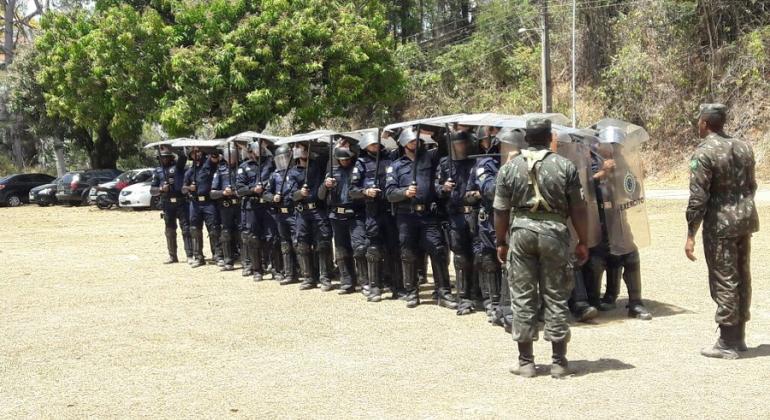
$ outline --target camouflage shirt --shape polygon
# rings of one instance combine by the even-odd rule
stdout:
[[[690,197],[686,212],[688,227],[688,235],[694,236],[703,222],[704,235],[715,237],[738,237],[758,231],[759,223],[754,198],[757,187],[755,177],[755,162],[752,148],[746,141],[722,136],[712,133],[703,140],[696,150],[690,162]]]
[[[566,221],[573,203],[582,202],[583,194],[577,170],[571,161],[555,153],[549,153],[536,168],[536,178],[542,198],[550,205],[551,210],[540,209],[534,214],[530,214],[535,195],[534,187],[529,183],[528,164],[523,155],[518,155],[501,167],[497,177],[493,208],[502,211],[511,210],[510,230],[522,228],[569,241],[569,233]],[[546,217],[541,220],[544,212],[556,216],[550,220]],[[527,150],[535,151],[542,150],[531,147]]]

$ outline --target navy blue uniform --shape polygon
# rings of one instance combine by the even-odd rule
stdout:
[[[217,202],[220,217],[221,227],[221,242],[222,252],[226,269],[231,269],[234,262],[237,245],[236,241],[240,223],[240,200],[236,194],[236,167],[232,167],[227,163],[222,161],[213,177],[211,189],[211,197]],[[224,194],[226,190],[230,191],[229,195]]]
[[[387,171],[385,193],[388,200],[395,205],[401,252],[404,286],[408,294],[407,300],[410,307],[420,303],[417,294],[417,273],[418,253],[420,249],[431,257],[436,293],[440,303],[452,302],[448,271],[447,248],[438,217],[438,196],[435,186],[436,173],[439,160],[438,149],[428,150],[419,150],[416,162],[416,172],[413,172],[413,161],[405,155],[392,162]],[[405,195],[408,188],[414,181],[418,191],[414,198],[409,198]]]
[[[219,214],[216,204],[210,197],[211,187],[214,175],[218,168],[218,164],[211,161],[205,154],[200,161],[194,162],[185,174],[185,178],[183,191],[188,192],[191,232],[193,239],[193,248],[194,256],[199,262],[203,262],[202,243],[202,229],[204,221],[208,232],[212,251],[215,259],[220,258],[219,237]],[[189,188],[194,182],[196,190],[191,192]],[[199,238],[199,243],[196,250],[196,242]]]
[[[363,203],[365,207],[365,242],[360,243],[354,243],[354,255],[358,258],[363,252],[366,258],[367,275],[371,288],[383,289],[383,280],[389,280],[391,290],[395,296],[402,288],[400,245],[398,239],[398,231],[394,214],[390,210],[392,205],[385,199],[386,172],[392,161],[384,150],[381,155],[378,170],[376,158],[365,152],[358,158],[352,174],[350,194],[354,199]],[[363,191],[370,188],[380,189],[380,194],[376,197],[367,197]]]
[[[332,177],[337,184],[329,190],[323,182],[318,189],[319,200],[327,200],[329,218],[334,238],[336,263],[340,270],[341,278],[341,292],[353,292],[359,281],[360,276],[362,279],[361,283],[368,283],[363,281],[366,277],[365,251],[355,255],[354,249],[366,249],[366,240],[365,218],[363,202],[354,201],[350,193],[352,174],[356,167],[351,163],[347,168],[340,165],[333,168]],[[365,271],[357,273],[354,264],[354,256],[358,258],[359,266]]]
[[[450,248],[454,255],[454,263],[458,293],[461,300],[460,304],[462,313],[467,313],[473,309],[471,298],[477,283],[473,268],[473,241],[477,216],[472,205],[466,202],[466,194],[471,171],[476,161],[470,159],[458,160],[449,162],[449,157],[443,157],[440,162],[437,178],[436,191],[444,203],[448,221],[449,242]],[[450,192],[444,191],[443,186],[450,179],[456,184]]]
[[[296,220],[294,243],[299,257],[300,265],[304,281],[303,288],[309,288],[315,284],[313,256],[317,256],[317,265],[319,273],[318,279],[322,284],[325,290],[330,290],[331,258],[331,244],[332,234],[325,204],[318,196],[318,190],[325,178],[326,167],[325,162],[319,159],[310,159],[306,177],[306,168],[299,166],[295,166],[290,169],[288,176],[291,180],[289,187],[295,204]],[[304,197],[301,192],[306,182],[310,196]],[[312,253],[313,247],[316,252]]]
[[[276,238],[280,243],[280,250],[283,262],[283,273],[285,280],[283,284],[289,284],[296,280],[296,268],[295,260],[296,258],[293,239],[295,235],[296,227],[296,221],[294,204],[292,191],[300,187],[292,185],[294,181],[286,174],[287,170],[276,170],[269,177],[266,186],[266,190],[263,195],[264,200],[270,203],[273,207],[272,216],[274,220],[274,225],[276,229]],[[280,202],[274,202],[275,196],[280,196]]]
[[[500,302],[509,302],[509,299],[504,300],[501,295],[507,296],[507,285],[502,285],[501,267],[496,255],[493,202],[495,193],[495,180],[500,167],[498,157],[480,157],[472,169],[468,186],[468,191],[477,191],[481,194],[478,204],[476,232],[473,245],[474,263],[478,267],[479,281],[486,310],[490,321],[502,322],[503,317],[510,309],[511,304],[507,303],[508,308],[504,311],[500,307]]]
[[[245,215],[245,222],[242,234],[242,240],[246,245],[250,256],[251,268],[256,280],[261,280],[263,262],[267,262],[273,253],[273,248],[278,242],[276,228],[272,213],[272,206],[265,193],[269,179],[275,168],[272,157],[258,157],[259,161],[255,160],[248,160],[239,167],[236,184],[239,196],[244,200],[243,208]],[[258,192],[254,190],[259,186],[264,191]],[[274,269],[280,268],[274,264]]]
[[[184,170],[187,160],[185,155],[177,156],[176,161],[166,166],[160,166],[154,169],[151,187],[153,195],[159,194],[161,198],[168,250],[171,260],[176,260],[176,233],[177,225],[181,228],[185,252],[188,259],[192,257],[192,245],[190,234],[188,203],[185,196],[181,191],[184,184]],[[169,191],[160,193],[159,189],[164,186],[168,186]]]

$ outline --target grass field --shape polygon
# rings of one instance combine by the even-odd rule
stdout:
[[[193,270],[185,264],[161,265],[165,244],[159,212],[100,211],[94,208],[2,208],[0,306],[0,417],[92,417],[215,418],[229,417],[546,418],[767,418],[770,414],[767,398],[770,373],[770,263],[767,259],[770,240],[763,230],[753,241],[753,320],[748,326],[749,353],[735,362],[700,357],[699,348],[712,344],[716,335],[703,258],[692,264],[684,256],[684,202],[652,201],[649,208],[653,246],[642,251],[644,297],[656,318],[649,322],[627,319],[622,307],[591,324],[575,324],[568,356],[577,374],[561,382],[546,376],[526,380],[507,373],[516,360],[515,345],[502,329],[489,326],[482,313],[458,318],[453,311],[427,304],[409,311],[400,300],[370,304],[359,294],[344,297],[318,290],[301,292],[296,285],[282,287],[271,281],[255,283],[236,272],[221,273],[212,265]],[[542,340],[535,345],[537,364],[550,364],[550,346]],[[761,207],[762,226],[770,226],[770,207]]]

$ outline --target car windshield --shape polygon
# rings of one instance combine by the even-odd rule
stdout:
[[[68,173],[63,176],[61,180],[64,183],[71,183],[73,179],[77,174],[75,173]]]
[[[0,182],[5,182],[10,180],[18,174],[11,174],[0,178]]]

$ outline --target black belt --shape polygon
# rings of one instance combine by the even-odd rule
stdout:
[[[192,196],[192,201],[197,202],[206,202],[210,201],[210,198],[206,196],[200,195],[196,196]]]
[[[433,204],[428,205],[428,204],[402,204],[397,207],[397,213],[429,213],[427,212],[434,213],[435,211],[435,205]]]
[[[300,203],[295,206],[296,211],[302,212],[306,210],[313,210],[317,208],[319,206],[315,203]]]
[[[230,206],[239,204],[239,199],[235,198],[231,199],[223,199],[221,202],[222,206],[226,208],[230,207]]]
[[[278,212],[282,214],[292,214],[294,209],[290,207],[278,207]]]
[[[256,198],[257,197],[253,197],[250,199],[253,204],[268,204],[271,202],[262,197]]]
[[[332,210],[335,214],[344,215],[351,215],[356,213],[353,209],[342,207],[336,207]]]
[[[178,195],[170,195],[165,198],[171,203],[176,203],[181,202],[184,200],[184,196]]]
[[[472,206],[460,206],[458,207],[454,207],[450,208],[450,214],[471,214],[476,209]]]

